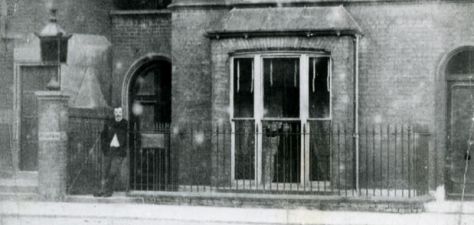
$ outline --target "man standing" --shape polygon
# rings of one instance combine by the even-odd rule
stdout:
[[[114,108],[114,121],[108,121],[105,123],[103,131],[101,133],[101,147],[104,157],[103,178],[102,176],[100,191],[93,196],[100,197],[108,197],[112,196],[114,182],[116,177],[120,174],[120,170],[122,162],[126,155],[127,137],[127,128],[128,124],[127,120],[123,119],[123,115],[122,108]]]

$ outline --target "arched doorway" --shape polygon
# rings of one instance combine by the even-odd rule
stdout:
[[[465,196],[470,197],[474,197],[474,165],[471,163],[474,162],[474,47],[465,47],[454,52],[448,61],[445,68],[445,72],[447,84],[447,146],[448,162],[449,168],[447,182],[447,188],[448,196],[453,197],[459,197],[463,190],[464,184],[464,179],[466,177]]]
[[[170,166],[169,138],[169,124],[171,121],[171,63],[165,60],[159,60],[157,59],[148,61],[139,67],[134,73],[131,79],[128,92],[128,113],[130,124],[130,186],[132,190],[161,190],[166,187],[169,181]]]

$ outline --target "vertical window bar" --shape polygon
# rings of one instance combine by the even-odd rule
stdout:
[[[312,76],[312,92],[314,93],[316,88],[315,87],[315,82],[317,74],[316,71],[316,58],[312,58],[312,69],[313,69],[312,73],[313,71]]]
[[[295,61],[294,68],[293,81],[294,79],[294,87],[297,87],[297,77],[298,71],[299,61]]]
[[[237,88],[237,94],[240,90],[240,60],[237,60],[237,80],[236,84]]]
[[[251,80],[250,92],[253,93],[254,89],[254,83],[255,75],[254,60],[252,60],[252,66],[251,70],[252,68],[251,72],[252,70],[251,75],[252,75]]]
[[[273,84],[273,61],[274,60],[270,59],[270,85],[272,88]]]

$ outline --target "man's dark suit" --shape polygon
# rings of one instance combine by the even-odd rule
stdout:
[[[104,155],[103,179],[101,182],[101,189],[97,196],[103,196],[107,197],[112,195],[113,191],[113,187],[115,179],[120,172],[122,162],[126,155],[127,144],[128,134],[127,130],[128,128],[128,124],[127,120],[123,119],[119,122],[114,120],[106,122],[103,129],[101,133],[101,148]],[[111,143],[115,135],[116,135],[119,147],[111,147]]]
[[[105,122],[101,136],[102,150],[105,155],[125,157],[126,155],[126,151],[128,135],[127,134],[128,124],[127,120],[123,119],[119,122],[114,121],[116,120]],[[116,148],[110,148],[110,144],[113,139],[114,135],[117,135],[117,137],[120,147]]]

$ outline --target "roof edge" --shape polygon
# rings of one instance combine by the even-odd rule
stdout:
[[[317,6],[330,5],[335,6],[343,4],[343,5],[358,4],[382,4],[389,3],[418,4],[421,2],[434,2],[431,0],[420,0],[416,1],[410,0],[257,0],[253,1],[243,0],[174,0],[168,7],[168,9],[193,8],[222,8],[245,7],[273,7],[281,5],[286,6]],[[469,2],[473,0],[441,0],[441,2]]]
[[[336,30],[329,29],[325,30],[299,30],[277,31],[247,31],[249,32],[243,31],[208,31],[206,35],[209,39],[217,39],[239,38],[243,38],[248,39],[246,38],[265,37],[273,37],[277,36],[279,37],[284,36],[286,37],[291,36],[295,36],[311,38],[321,36],[349,36],[354,37],[358,35],[361,35],[360,31],[352,29],[344,29]]]

